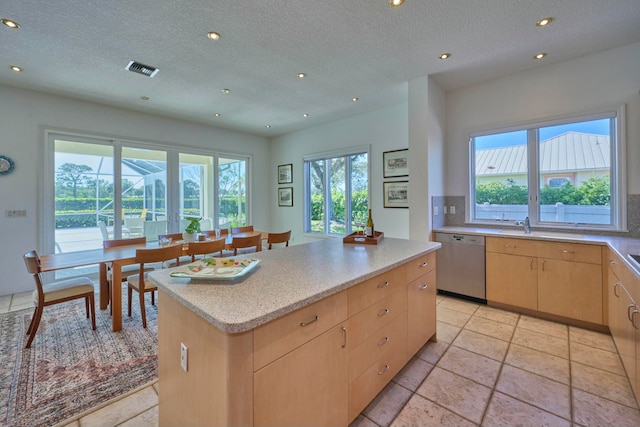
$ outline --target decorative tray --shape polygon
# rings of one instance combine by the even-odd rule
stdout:
[[[170,273],[171,277],[215,280],[230,280],[245,276],[259,264],[260,260],[248,258],[233,258],[203,258],[185,266],[177,269]]]
[[[348,235],[343,238],[343,243],[367,244],[372,245],[376,245],[384,238],[384,232],[374,231],[374,237],[368,237],[364,235],[359,232],[355,232]]]

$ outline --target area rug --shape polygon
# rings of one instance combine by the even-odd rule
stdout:
[[[123,314],[123,331],[113,333],[111,329],[111,317],[108,310],[96,310],[96,332],[91,329],[90,319],[86,319],[84,301],[76,300],[54,306],[45,307],[42,319],[31,349],[24,349],[27,339],[25,333],[31,319],[32,310],[22,310],[0,315],[0,425],[13,426],[51,426],[152,381],[157,378],[157,306],[147,305],[147,329],[142,328],[138,305],[133,303],[134,311],[132,318]]]

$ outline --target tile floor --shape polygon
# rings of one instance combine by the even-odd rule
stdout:
[[[611,336],[496,309],[448,297],[437,296],[437,342],[429,342],[362,413],[350,427],[403,426],[605,426],[640,426],[640,415]],[[75,419],[59,424],[65,427],[113,426],[156,426],[158,422],[158,383],[152,383],[127,395],[92,410]],[[29,293],[0,298],[0,312],[30,307]]]

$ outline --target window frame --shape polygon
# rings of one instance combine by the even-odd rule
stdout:
[[[529,201],[527,205],[527,212],[532,226],[554,229],[574,230],[577,228],[598,231],[627,231],[626,153],[626,131],[625,119],[626,108],[624,104],[619,106],[606,108],[584,113],[553,117],[510,125],[472,130],[467,130],[469,145],[469,174],[468,187],[466,193],[467,202],[466,223],[475,224],[490,224],[495,225],[510,224],[511,221],[483,219],[475,219],[475,191],[476,185],[475,156],[476,152],[474,138],[489,135],[523,130],[527,131],[527,179],[529,195]],[[610,122],[610,139],[611,219],[611,224],[566,223],[543,221],[539,221],[540,197],[539,136],[539,128],[590,121],[600,119],[615,119]]]
[[[352,170],[350,157],[363,154],[367,154],[367,201],[369,208],[371,205],[371,154],[370,145],[361,145],[343,149],[310,154],[303,156],[303,172],[304,178],[303,183],[304,187],[303,192],[304,199],[303,216],[303,229],[305,234],[316,237],[330,237],[341,236],[344,234],[330,233],[330,225],[325,215],[324,232],[311,231],[311,195],[310,162],[322,160],[326,162],[336,158],[346,158],[345,169],[345,214],[346,236],[352,232],[352,211],[351,176]],[[330,177],[325,173],[325,191],[330,191]],[[324,213],[328,212],[328,202],[327,193],[324,196]]]

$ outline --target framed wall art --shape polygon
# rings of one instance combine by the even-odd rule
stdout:
[[[278,168],[278,184],[283,184],[292,183],[292,164],[285,164],[283,165],[279,165]]]
[[[293,187],[284,187],[278,189],[278,206],[283,207],[293,207]]]
[[[393,182],[384,182],[383,185],[384,208],[409,208],[408,199],[408,181],[395,181]]]
[[[408,149],[403,149],[391,151],[383,152],[383,164],[384,178],[400,177],[409,175],[408,164]]]

